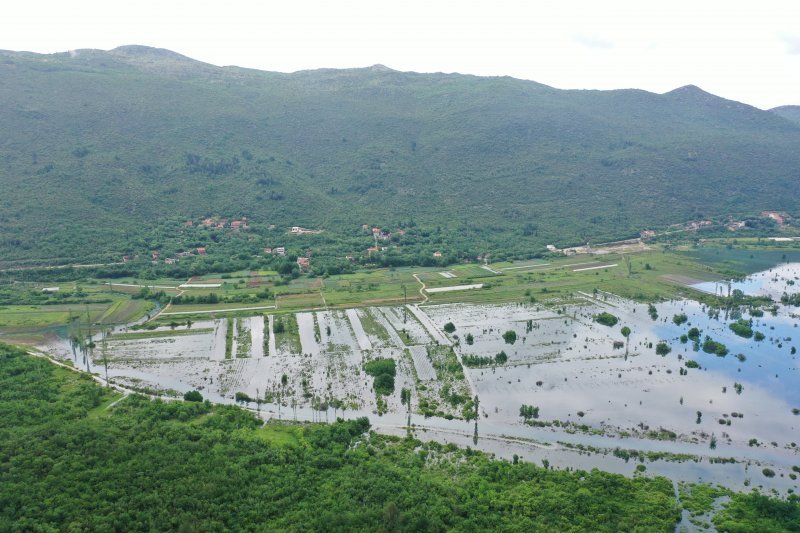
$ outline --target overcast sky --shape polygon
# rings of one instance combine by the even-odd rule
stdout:
[[[361,67],[379,63],[398,70],[424,72],[456,72],[483,75],[504,75],[533,80],[560,88],[639,88],[661,93],[691,83],[715,94],[764,108],[800,103],[800,0],[650,0],[535,0],[447,1],[425,0],[284,0],[278,1],[208,0],[102,0],[12,0],[4,3],[0,28],[0,48],[48,53],[83,48],[109,49],[126,44],[142,44],[169,49],[216,65],[232,65],[285,72],[322,67]]]

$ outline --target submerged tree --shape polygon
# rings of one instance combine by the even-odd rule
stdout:
[[[401,405],[407,406],[407,425],[410,429],[411,423],[411,418],[410,420],[411,410],[411,393],[410,389],[406,388],[401,388]]]
[[[623,326],[620,331],[623,336],[626,340],[626,351],[625,353],[627,356],[628,352],[629,337],[631,333],[631,329],[627,326]]]

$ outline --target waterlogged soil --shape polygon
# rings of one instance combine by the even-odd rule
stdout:
[[[399,398],[402,387],[412,390],[412,420],[420,437],[464,443],[509,458],[514,454],[557,466],[594,467],[631,474],[640,455],[647,454],[647,471],[686,481],[718,482],[733,487],[762,485],[784,491],[798,486],[789,476],[792,466],[800,464],[800,414],[800,377],[795,346],[800,345],[798,308],[779,306],[774,314],[765,308],[762,316],[746,308],[711,309],[691,300],[656,303],[654,318],[647,307],[603,292],[573,295],[568,303],[480,305],[459,304],[386,307],[297,313],[301,350],[276,350],[270,321],[261,316],[241,319],[238,334],[251,336],[250,358],[225,360],[226,320],[205,321],[175,328],[176,336],[115,340],[113,333],[89,360],[92,372],[103,372],[103,353],[111,379],[146,390],[200,391],[212,401],[232,402],[236,391],[266,401],[257,408],[266,416],[322,420],[339,416],[369,416],[383,432],[402,432],[407,412]],[[463,421],[458,406],[447,411],[457,419],[419,416],[418,398],[436,398],[439,379],[427,349],[438,346],[464,357],[494,358],[500,352],[507,354],[505,363],[465,369],[461,388],[480,397],[477,441],[474,422]],[[800,266],[792,263],[730,285],[748,294],[770,294],[774,299],[794,288]],[[396,359],[395,393],[384,398],[386,413],[380,417],[372,378],[363,371],[364,362],[379,357]],[[83,368],[82,354],[63,340],[50,342],[47,349]],[[738,336],[728,326],[740,318],[751,322],[753,331],[764,333],[763,340]],[[725,357],[702,350],[706,336],[728,347]],[[521,405],[538,407],[538,417],[525,420],[519,415]],[[619,320],[611,327],[596,322],[595,317],[605,311]],[[692,327],[700,330],[699,343],[681,339]],[[767,465],[779,475],[767,479],[761,472]],[[660,341],[670,348],[664,356],[655,352]],[[447,322],[456,326],[452,334],[443,333]],[[686,314],[686,322],[675,324],[674,316]],[[622,336],[622,325],[630,329],[629,339]],[[719,293],[720,289],[703,285],[702,289]],[[733,458],[733,463],[712,463]],[[517,335],[510,343],[509,330]]]

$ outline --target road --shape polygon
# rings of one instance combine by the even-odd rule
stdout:
[[[421,280],[418,275],[418,274],[415,273],[411,275],[422,285],[419,291],[419,292],[423,299],[423,301],[419,304],[421,305],[427,302],[428,300],[428,296],[425,291],[426,285]]]
[[[188,315],[199,314],[207,314],[229,312],[274,309],[277,307],[272,305],[270,306],[263,306],[253,307],[237,308],[219,309],[207,310],[191,311],[169,312],[164,312],[160,313],[160,316]]]
[[[125,264],[121,262],[114,262],[112,263],[82,264],[73,264],[49,266],[41,265],[32,265],[0,269],[0,271],[16,271],[36,269],[51,269],[49,270],[72,268],[93,268],[120,265]]]

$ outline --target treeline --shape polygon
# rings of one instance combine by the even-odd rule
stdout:
[[[253,299],[266,300],[271,299],[275,296],[271,290],[265,288],[255,293],[246,293],[219,295],[214,292],[203,294],[194,295],[190,294],[185,294],[173,297],[172,300],[173,304],[214,304],[222,302],[237,303],[252,301]]]
[[[463,355],[462,358],[463,363],[468,367],[472,368],[496,365],[502,365],[506,363],[508,359],[507,355],[503,350],[494,356]]]
[[[112,302],[110,298],[94,294],[86,293],[79,289],[72,291],[65,291],[50,292],[34,289],[4,288],[6,289],[0,289],[0,305],[57,305],[74,304],[97,303],[107,303]]]
[[[0,345],[0,510],[0,530],[122,530],[126,531],[229,530],[346,530],[425,531],[429,530],[604,531],[674,531],[681,514],[671,481],[664,478],[628,477],[596,471],[557,471],[523,462],[496,460],[473,450],[371,434],[367,418],[331,424],[268,425],[239,407],[213,405],[207,402],[160,402],[133,395],[106,409],[113,396],[84,375],[62,369],[13,347]],[[782,500],[736,493],[713,520],[729,531],[791,531],[800,528],[797,496]]]

